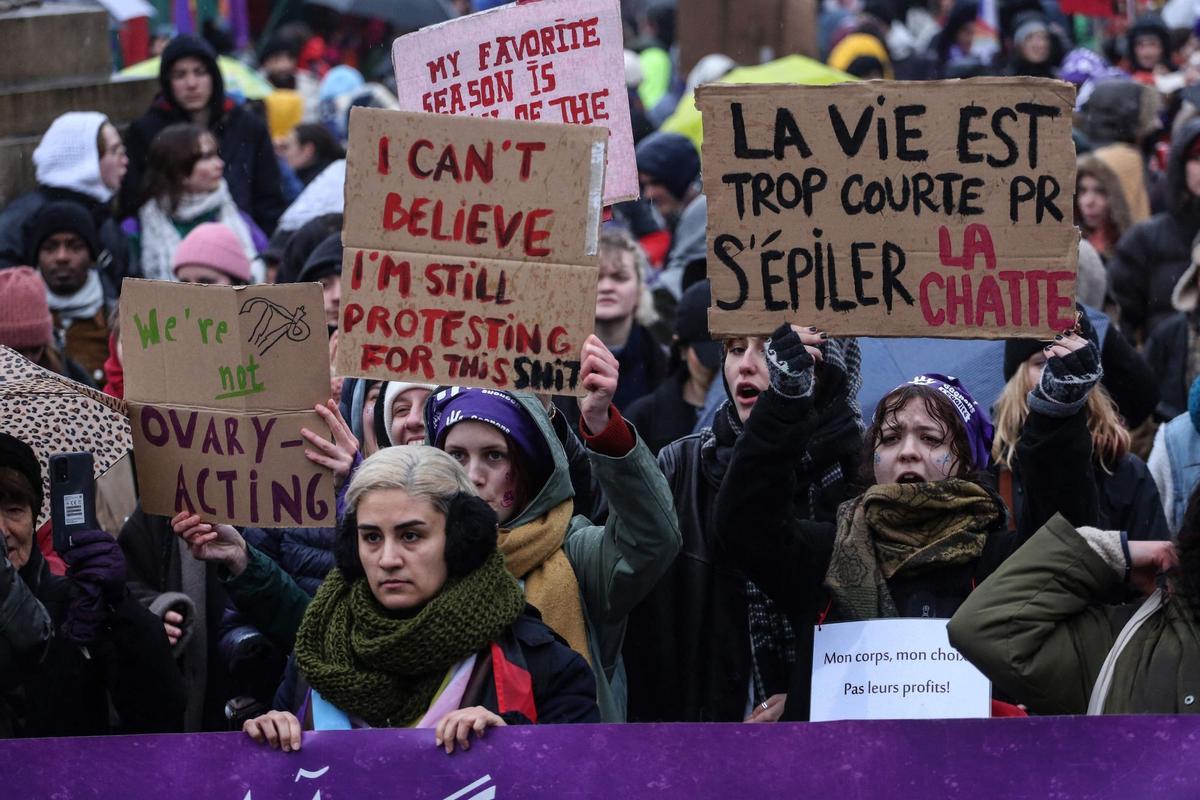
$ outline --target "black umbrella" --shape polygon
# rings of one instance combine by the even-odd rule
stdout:
[[[414,30],[449,20],[454,16],[443,0],[306,0],[307,3],[323,6],[347,15],[379,19],[405,30]]]

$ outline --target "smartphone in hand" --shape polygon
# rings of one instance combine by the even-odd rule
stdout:
[[[54,550],[61,555],[73,547],[72,537],[77,533],[98,528],[95,507],[95,490],[93,457],[91,453],[76,452],[52,455],[49,461],[52,535]]]

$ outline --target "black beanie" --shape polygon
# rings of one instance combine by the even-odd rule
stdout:
[[[681,134],[658,131],[643,138],[636,147],[635,154],[638,171],[649,176],[657,183],[661,184],[678,199],[682,199],[688,189],[698,178],[701,166],[699,154],[691,140]]]
[[[1003,368],[1005,381],[1009,381],[1023,363],[1048,344],[1046,341],[1034,339],[1007,339],[1005,344]],[[1100,348],[1100,344],[1097,333],[1088,316],[1086,309],[1081,305],[1077,304],[1077,309],[1080,321],[1081,335]]]
[[[339,231],[330,234],[320,242],[305,261],[296,280],[298,282],[311,282],[332,274],[340,274],[342,270],[343,250]]]
[[[58,201],[45,204],[34,214],[28,237],[25,243],[28,262],[33,267],[38,266],[38,256],[41,245],[50,236],[65,232],[74,233],[82,239],[87,247],[93,261],[98,259],[100,248],[99,239],[95,223],[87,209],[78,203],[70,201]]]
[[[0,432],[0,466],[14,469],[23,475],[30,483],[35,500],[32,510],[35,519],[39,516],[42,507],[44,494],[40,464],[32,448],[24,442],[6,433]]]

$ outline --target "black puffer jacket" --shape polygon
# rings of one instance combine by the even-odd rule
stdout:
[[[1200,119],[1187,123],[1172,144],[1167,173],[1168,209],[1130,228],[1119,240],[1115,253],[1108,266],[1110,290],[1121,311],[1121,325],[1132,341],[1141,342],[1161,322],[1175,312],[1171,300],[1174,287],[1191,262],[1192,244],[1200,227],[1200,199],[1187,192],[1185,172],[1188,151],[1200,135]]]
[[[213,92],[210,106],[208,127],[218,141],[220,158],[226,163],[224,176],[233,200],[269,236],[287,205],[281,187],[281,175],[266,124],[260,118],[226,97],[215,55],[206,42],[194,36],[183,35],[173,39],[162,55],[159,78],[161,91],[148,111],[132,123],[125,138],[129,164],[119,197],[122,214],[135,214],[145,200],[143,193],[148,151],[155,136],[170,124],[190,121],[190,116],[174,101],[169,78],[171,68],[180,58],[193,57],[204,62],[213,78]]]
[[[249,543],[281,566],[307,594],[313,597],[329,570],[334,567],[333,545],[336,534],[336,528],[292,528],[270,529],[249,528],[243,529],[243,535]]]
[[[21,577],[49,614],[56,633],[39,668],[26,673],[20,685],[6,687],[6,695],[15,714],[13,728],[19,737],[76,736],[174,732],[181,728],[186,701],[183,681],[175,665],[160,621],[128,594],[113,608],[111,620],[100,640],[85,650],[59,633],[68,615],[71,593],[71,580],[51,574],[36,545],[27,563],[20,570]],[[110,724],[110,701],[119,721],[116,726]]]

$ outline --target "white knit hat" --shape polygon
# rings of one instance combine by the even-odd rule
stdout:
[[[56,118],[47,130],[33,154],[37,182],[41,185],[72,190],[90,196],[103,203],[112,198],[114,191],[106,186],[101,179],[97,142],[99,130],[108,120],[105,115],[97,112],[68,112]]]
[[[432,393],[437,387],[429,384],[396,381],[388,383],[383,396],[378,402],[383,402],[383,412],[384,424],[390,444],[394,446],[399,443],[393,440],[391,429],[394,416],[393,409],[394,402],[400,394],[412,389],[425,389]]]

